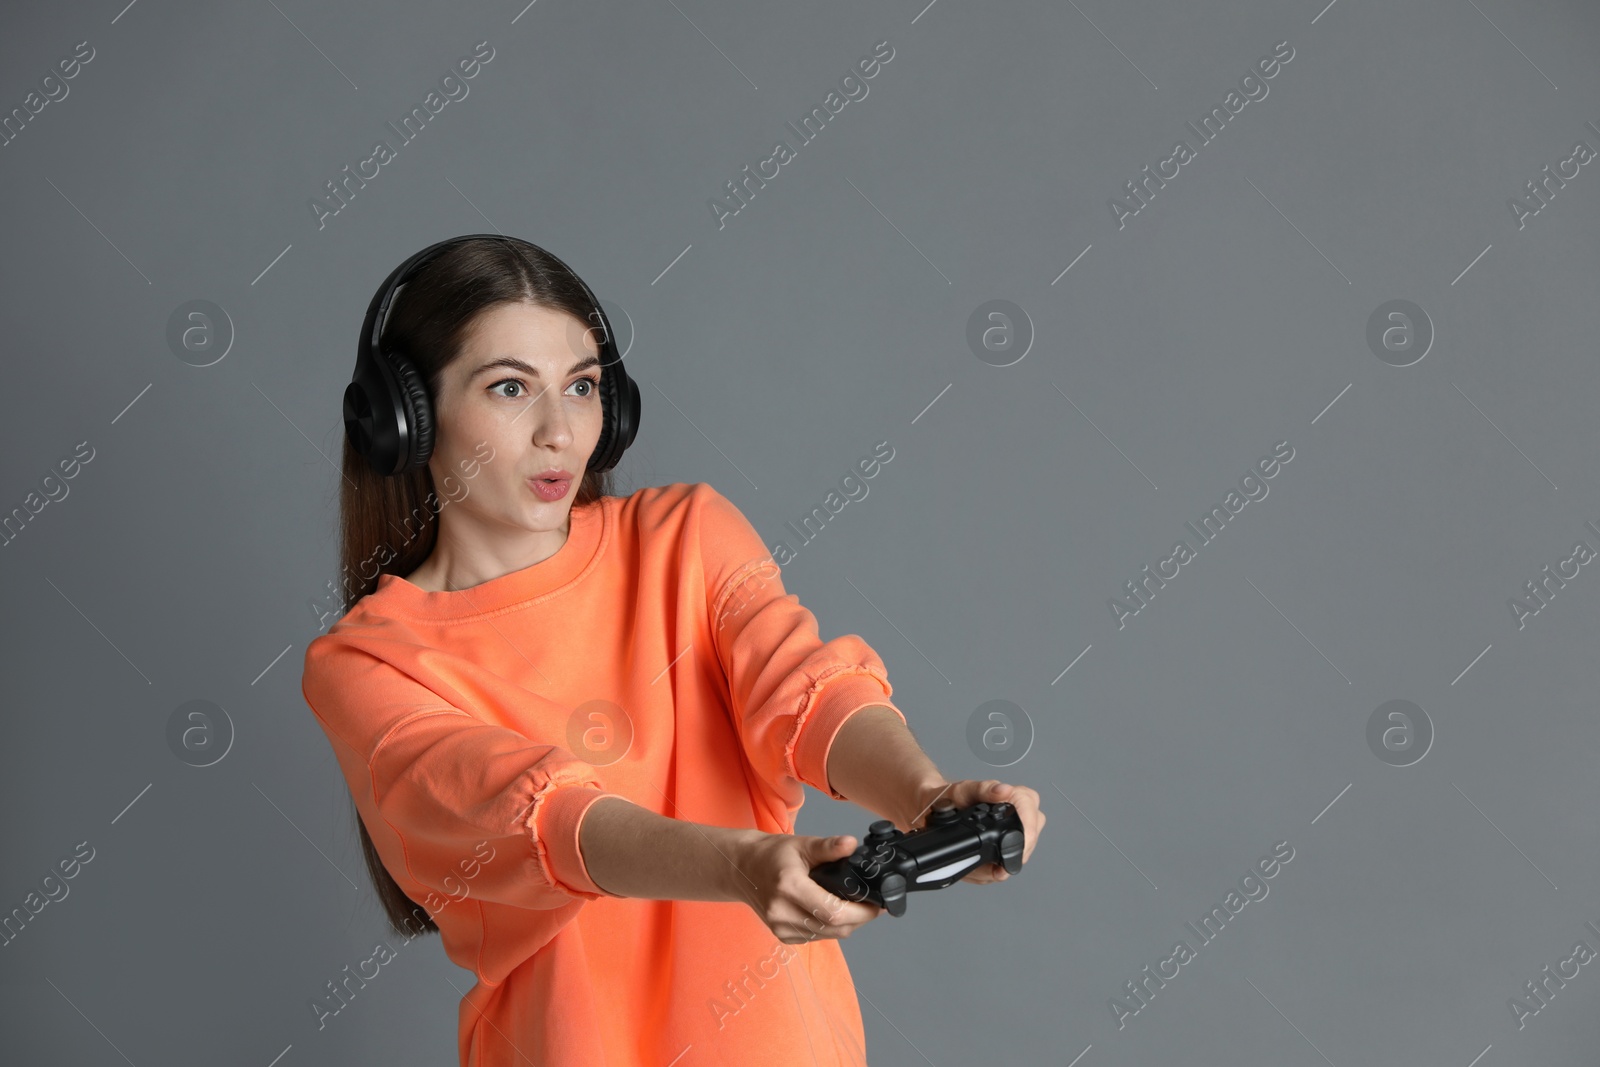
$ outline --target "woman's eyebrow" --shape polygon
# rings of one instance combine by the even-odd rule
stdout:
[[[535,368],[517,357],[501,356],[482,365],[472,374],[474,378],[486,371],[500,367],[518,370],[534,378],[540,378],[542,374]],[[568,370],[567,374],[570,375],[592,366],[601,366],[600,358],[591,355],[581,360]]]

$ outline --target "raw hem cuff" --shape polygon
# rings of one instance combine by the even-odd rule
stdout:
[[[542,873],[553,887],[587,901],[609,895],[589,877],[579,846],[579,831],[584,814],[597,799],[613,794],[589,784],[571,784],[552,780],[538,790],[525,821]]]
[[[787,746],[785,756],[795,778],[840,800],[849,799],[832,789],[827,780],[827,758],[836,734],[851,715],[865,706],[880,705],[889,707],[905,722],[905,715],[890,701],[891,689],[885,677],[865,665],[842,668],[822,678],[808,690],[793,733]]]

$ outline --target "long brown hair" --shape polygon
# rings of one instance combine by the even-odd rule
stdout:
[[[478,315],[494,304],[524,302],[569,313],[587,327],[593,308],[575,277],[537,246],[513,238],[464,241],[440,253],[406,284],[394,301],[381,339],[386,348],[405,353],[426,384],[430,398],[437,398],[444,369],[457,359]],[[408,575],[430,556],[437,539],[441,500],[427,465],[388,478],[375,473],[346,438],[343,449],[340,506],[340,548],[344,612],[376,588],[382,574]],[[408,937],[439,930],[430,914],[403,891],[383,863],[351,797],[368,873],[392,930]],[[586,470],[577,488],[572,506],[584,506],[612,493],[611,473]]]

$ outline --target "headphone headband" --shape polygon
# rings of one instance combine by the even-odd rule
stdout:
[[[501,234],[481,233],[448,238],[414,253],[392,271],[371,299],[361,329],[355,370],[344,394],[343,411],[347,440],[378,474],[388,476],[425,466],[433,448],[435,422],[432,403],[421,376],[406,355],[382,347],[382,332],[397,292],[429,262],[448,248],[469,240],[488,239],[504,241],[519,257],[518,240]],[[522,241],[549,258],[577,283],[599,318],[603,425],[601,436],[586,468],[597,473],[614,467],[636,436],[640,419],[639,389],[625,369],[609,320],[589,286],[563,260],[537,245]]]

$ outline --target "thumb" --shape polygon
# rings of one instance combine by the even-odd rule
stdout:
[[[835,859],[847,855],[856,848],[856,839],[849,835],[813,839],[813,853],[821,860]]]

